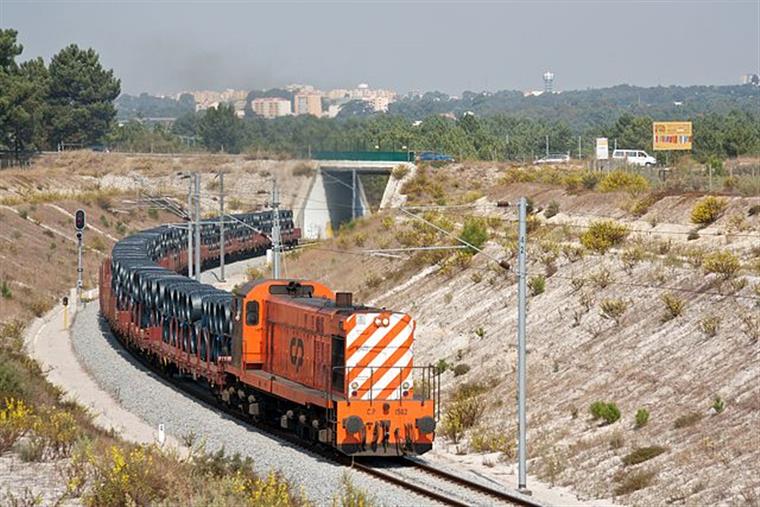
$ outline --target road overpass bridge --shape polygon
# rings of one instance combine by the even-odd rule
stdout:
[[[340,225],[391,205],[398,197],[400,182],[391,176],[392,169],[400,165],[409,166],[409,174],[413,174],[414,166],[411,162],[387,161],[320,160],[303,204],[295,222],[302,228],[303,237],[307,239],[322,239],[331,237]]]

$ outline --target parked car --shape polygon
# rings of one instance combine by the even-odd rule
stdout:
[[[538,165],[547,164],[564,164],[570,162],[570,158],[569,154],[563,154],[550,154],[535,161],[534,164],[540,164]]]
[[[618,149],[613,151],[612,159],[618,161],[623,161],[629,164],[645,167],[654,166],[657,162],[656,158],[643,151],[639,150]]]
[[[420,152],[417,157],[417,161],[434,161],[451,162],[455,162],[455,160],[452,156],[434,152],[428,151]]]

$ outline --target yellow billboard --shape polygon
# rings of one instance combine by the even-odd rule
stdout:
[[[692,122],[653,122],[653,148],[655,151],[660,150],[692,150]]]

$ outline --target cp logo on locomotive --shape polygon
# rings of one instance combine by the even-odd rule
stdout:
[[[304,362],[304,341],[300,338],[293,337],[290,342],[290,360],[297,370],[301,368]]]

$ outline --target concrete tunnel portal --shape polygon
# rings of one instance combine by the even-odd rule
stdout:
[[[303,237],[314,240],[332,237],[341,225],[357,218],[368,215],[382,207],[385,195],[388,190],[391,171],[399,163],[347,162],[331,162],[320,164],[312,181],[303,206],[296,221],[301,228]]]

